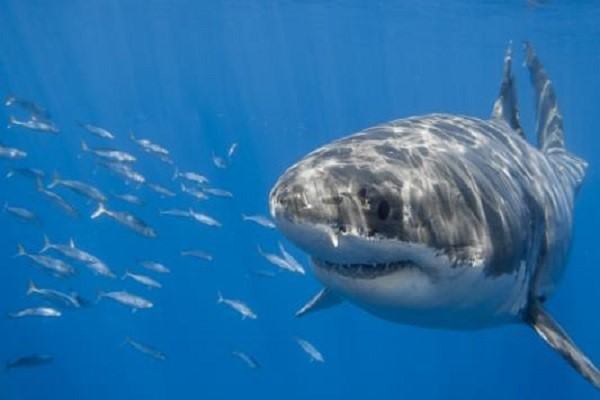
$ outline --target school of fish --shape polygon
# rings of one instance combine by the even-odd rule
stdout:
[[[179,194],[168,186],[178,187],[180,192],[202,202],[215,198],[231,199],[235,196],[231,191],[214,186],[208,177],[198,172],[179,169],[169,149],[133,132],[124,135],[132,145],[127,149],[119,149],[110,145],[120,136],[106,128],[85,121],[75,121],[71,130],[79,133],[81,152],[77,158],[92,158],[97,165],[128,185],[132,192],[113,192],[60,171],[46,171],[27,165],[29,151],[19,145],[7,145],[0,139],[0,160],[5,160],[9,166],[4,178],[12,180],[22,179],[31,181],[41,200],[55,207],[67,217],[80,218],[93,229],[100,219],[109,220],[148,240],[159,240],[160,234],[151,224],[130,211],[125,211],[124,203],[131,208],[143,206],[147,202],[135,191],[145,186],[161,198],[172,198]],[[61,232],[46,232],[45,216],[18,204],[12,204],[4,199],[2,209],[3,218],[11,218],[36,227],[41,243],[15,243],[15,253],[11,255],[16,263],[28,264],[46,273],[58,283],[53,288],[38,283],[37,278],[31,277],[23,285],[28,305],[18,309],[6,310],[5,315],[12,320],[26,319],[67,319],[69,312],[82,312],[89,307],[111,302],[131,310],[132,314],[151,311],[155,305],[149,290],[160,290],[163,286],[161,276],[171,273],[171,269],[158,260],[136,260],[135,266],[118,271],[74,239]],[[7,129],[37,135],[59,135],[63,132],[53,120],[49,112],[33,101],[10,95],[5,98],[4,104],[9,114]],[[266,246],[257,245],[258,252],[270,269],[252,269],[254,277],[275,277],[278,270],[304,275],[306,270],[279,241],[276,252],[269,251]],[[198,209],[183,207],[159,209],[155,211],[157,217],[182,219],[215,229],[223,228],[223,224],[216,218]],[[60,280],[67,280],[80,273],[80,269],[87,269],[100,283],[95,300],[72,290],[66,291],[58,289]],[[163,184],[149,181],[145,175],[135,167],[140,157],[139,151],[173,168],[172,180]],[[239,315],[241,320],[256,320],[260,314],[244,301],[233,297],[227,297],[218,290],[214,302]],[[37,367],[51,364],[57,355],[33,353],[17,355],[5,363],[6,370]],[[120,343],[150,358],[162,362],[168,359],[167,354],[146,342],[127,336]],[[213,152],[211,161],[216,169],[227,169],[238,150],[238,143],[232,143],[223,156]],[[212,263],[217,258],[207,249],[187,248],[180,251],[180,256],[194,259],[199,263]],[[315,345],[304,339],[293,337],[290,341],[294,340],[312,361],[324,362],[324,358]],[[268,229],[276,228],[268,216],[256,214],[240,214],[240,220]],[[250,369],[261,369],[261,364],[253,355],[235,348],[230,353]],[[87,215],[77,203],[93,206],[94,211]],[[128,287],[138,287],[134,290],[122,289],[125,282],[131,282]],[[62,234],[64,242],[55,241]],[[92,141],[103,143],[96,146]]]

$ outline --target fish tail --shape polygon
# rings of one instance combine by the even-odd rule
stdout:
[[[43,238],[44,242],[42,249],[38,252],[40,253],[43,253],[53,247],[53,246],[48,237],[45,233]]]
[[[36,189],[41,192],[43,189],[43,183],[40,177],[36,177]]]
[[[78,293],[74,291],[73,290],[70,294],[70,295],[72,298],[74,303],[74,307],[77,308],[81,308],[82,306],[81,302],[80,301],[80,297]]]
[[[91,219],[95,219],[102,215],[106,213],[107,211],[103,203],[99,203],[97,208],[95,212],[91,215]]]
[[[28,285],[28,289],[26,293],[28,295],[30,295],[36,292],[38,289],[35,285],[35,283],[30,278]]]
[[[48,186],[50,189],[54,187],[58,184],[60,180],[60,176],[59,176],[58,172],[54,171],[51,182],[50,183]]]
[[[11,115],[10,117],[9,115],[9,119],[8,123],[7,128],[10,128],[16,125],[16,121],[15,117]]]
[[[133,141],[137,140],[136,139],[134,134],[133,131],[130,131],[129,134],[129,138]]]
[[[12,169],[8,171],[5,177],[6,179],[7,177],[7,179],[12,177],[15,174],[14,169],[13,171]]]
[[[217,302],[219,304],[224,302],[224,299],[221,292],[219,290],[217,293],[218,297]]]
[[[82,140],[81,143],[81,147],[82,151],[87,152],[91,151],[90,150],[88,146],[85,141]]]
[[[5,211],[6,212],[9,206],[7,201],[5,201],[3,205],[3,211]]]
[[[178,167],[175,167],[174,174],[173,172],[172,180],[176,180],[179,176],[179,171]]]
[[[278,241],[278,247],[283,257],[287,260],[289,258],[285,255],[287,255],[287,252],[284,247],[281,241]]]
[[[97,294],[95,302],[95,304],[98,304],[105,295],[105,292],[101,291],[98,291]]]
[[[121,276],[121,280],[125,280],[129,275],[129,270],[126,270],[124,274]]]
[[[18,251],[17,253],[14,257],[26,256],[27,254],[22,244],[18,243],[17,246]]]

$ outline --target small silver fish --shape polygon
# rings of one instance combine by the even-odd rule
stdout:
[[[31,211],[24,208],[10,206],[5,201],[3,208],[3,210],[9,214],[18,218],[21,220],[26,222],[40,224],[41,222],[39,218]]]
[[[116,278],[116,276],[109,268],[104,262],[100,261],[98,262],[86,263],[85,265],[96,275],[98,275],[110,278]]]
[[[238,143],[232,143],[228,150],[228,154],[227,155],[229,159],[231,159],[237,150],[238,146]]]
[[[17,97],[13,95],[8,95],[5,99],[4,103],[6,107],[17,106],[23,110],[28,112],[33,115],[38,119],[48,119],[51,117],[47,110],[32,101]]]
[[[51,249],[59,252],[65,256],[83,263],[96,274],[110,278],[115,278],[116,276],[105,263],[95,256],[87,252],[76,247],[74,240],[72,238],[67,245],[55,244],[51,243],[47,235],[44,235],[44,243],[43,247],[40,251],[41,254]]]
[[[204,193],[219,197],[232,198],[234,194],[226,190],[215,188],[205,188],[203,189]]]
[[[178,168],[175,168],[175,171],[172,179],[175,180],[175,179],[182,178],[190,182],[197,184],[204,184],[209,183],[209,179],[202,175],[194,172],[180,172]]]
[[[48,251],[49,250],[53,250],[57,251],[63,255],[70,258],[83,263],[88,263],[99,262],[100,260],[96,257],[86,252],[76,248],[75,243],[72,238],[69,243],[65,245],[51,243],[50,238],[46,235],[44,235],[43,238],[44,243],[42,248],[39,252],[40,254]]]
[[[305,271],[301,264],[288,252],[286,250],[281,242],[278,242],[278,246],[281,254],[288,264],[292,267],[294,271],[303,275],[305,274]]]
[[[117,222],[127,227],[142,236],[150,238],[156,238],[157,234],[155,230],[139,218],[131,214],[125,212],[108,210],[103,203],[99,203],[98,207],[95,212],[91,215],[91,219],[95,219],[103,215],[107,215],[108,216]]]
[[[149,139],[138,139],[134,136],[133,132],[130,132],[130,139],[140,146],[145,152],[152,153],[159,156],[164,157],[169,157],[169,151],[163,147],[150,141]]]
[[[174,165],[174,163],[170,157],[162,155],[157,155],[158,159],[163,162],[170,165]]]
[[[57,276],[62,277],[67,277],[72,275],[76,272],[73,267],[61,260],[46,256],[40,255],[28,254],[22,245],[18,243],[17,247],[19,252],[14,257],[26,257],[30,259],[35,263],[50,272]]]
[[[58,318],[63,314],[59,310],[49,307],[35,307],[33,308],[29,308],[21,310],[16,312],[10,313],[7,315],[11,318],[36,317],[41,317]]]
[[[88,146],[85,141],[81,141],[81,147],[82,151],[91,153],[98,157],[105,159],[109,161],[118,162],[127,162],[131,163],[137,161],[136,157],[124,151],[113,149],[93,149]]]
[[[142,343],[132,339],[128,337],[124,342],[129,345],[136,350],[153,358],[164,362],[167,358],[166,354],[160,351],[153,347]]]
[[[180,187],[182,192],[190,195],[195,198],[199,200],[204,200],[208,199],[208,196],[201,190],[186,186],[187,185],[181,184]]]
[[[213,256],[203,251],[199,250],[186,250],[188,251],[183,251],[180,253],[182,257],[183,256],[192,257],[205,260],[208,261],[213,261]]]
[[[6,177],[7,179],[12,177],[16,175],[33,179],[37,181],[43,179],[45,176],[45,172],[39,169],[33,168],[12,168],[7,172]]]
[[[167,210],[159,210],[159,214],[162,215],[173,216],[178,217],[189,218],[190,216],[189,211],[185,210],[177,209],[169,209]]]
[[[62,186],[67,188],[77,194],[88,198],[100,203],[106,202],[107,198],[101,191],[93,186],[83,182],[74,180],[65,180],[60,177],[58,173],[54,172],[52,182],[48,185],[48,189],[51,189],[57,186]]]
[[[126,182],[130,182],[141,185],[145,183],[146,179],[142,174],[134,170],[130,165],[118,162],[100,161],[98,164],[124,179]]]
[[[194,210],[190,209],[189,210],[189,216],[196,221],[202,224],[215,227],[221,227],[222,225],[220,222],[213,218],[205,214],[195,212]]]
[[[298,338],[296,338],[296,341],[301,348],[309,355],[310,359],[311,362],[315,361],[317,362],[324,363],[325,361],[323,356],[322,355],[313,344],[304,339]]]
[[[30,130],[42,132],[47,133],[56,134],[60,132],[56,125],[52,122],[48,120],[41,119],[32,115],[29,120],[19,120],[12,116],[9,117],[9,122],[7,128],[15,127],[19,127],[24,128]]]
[[[142,199],[135,195],[126,193],[125,194],[121,194],[111,193],[112,196],[118,199],[133,205],[141,206],[145,203]]]
[[[241,214],[243,222],[244,221],[250,221],[265,227],[273,229],[275,228],[275,224],[268,218],[264,216],[260,215],[249,215]]]
[[[50,364],[53,360],[53,357],[49,355],[35,354],[30,354],[32,355],[23,356],[13,360],[6,363],[5,368],[7,370],[18,368],[30,368],[37,367]]]
[[[223,169],[227,168],[227,164],[225,160],[214,153],[212,155],[212,160],[214,165],[218,168]]]
[[[60,306],[74,308],[80,308],[81,306],[79,302],[74,295],[70,295],[53,289],[38,288],[32,280],[30,280],[26,294],[29,296],[34,295],[40,296],[46,300],[51,302]]]
[[[83,123],[79,122],[78,125],[82,128],[86,130],[96,136],[103,139],[114,140],[115,136],[110,132],[107,130],[103,128],[86,123]]]
[[[245,363],[248,367],[252,369],[256,369],[261,368],[261,367],[257,360],[252,356],[244,352],[238,351],[234,351],[233,350],[232,355],[236,357]]]
[[[170,273],[170,269],[160,263],[152,261],[142,261],[141,260],[140,265],[145,268],[152,271],[163,274]]]
[[[68,215],[72,217],[77,217],[79,214],[78,210],[64,199],[63,197],[56,193],[52,191],[45,189],[42,183],[41,179],[37,178],[37,191],[45,196],[55,205],[64,211]]]
[[[136,295],[134,295],[125,291],[114,291],[110,292],[100,292],[98,295],[98,301],[103,298],[108,298],[113,300],[132,309],[132,312],[135,312],[139,309],[148,309],[153,307],[153,303],[148,300]]]
[[[257,319],[258,317],[247,305],[239,300],[231,299],[224,298],[220,292],[218,292],[218,297],[217,304],[225,304],[242,315],[242,320],[247,318],[252,319]]]
[[[147,276],[133,273],[127,270],[121,279],[124,279],[129,278],[151,289],[154,288],[161,288],[162,286],[159,282]]]
[[[155,192],[165,197],[173,197],[177,194],[168,189],[164,187],[157,184],[150,183],[146,183],[146,186]]]
[[[0,158],[13,160],[26,158],[28,153],[24,151],[16,148],[6,147],[0,145]]]
[[[304,270],[299,270],[294,266],[289,263],[284,257],[274,254],[264,252],[260,246],[258,246],[258,251],[260,255],[261,255],[268,261],[272,264],[284,270],[296,273],[304,274]]]

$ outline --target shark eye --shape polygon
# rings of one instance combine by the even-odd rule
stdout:
[[[390,212],[390,208],[389,203],[385,200],[381,200],[378,205],[377,210],[377,214],[379,218],[379,219],[384,220],[388,217]]]

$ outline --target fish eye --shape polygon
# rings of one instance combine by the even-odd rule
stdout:
[[[390,208],[389,203],[385,200],[381,200],[378,205],[377,210],[377,214],[380,220],[384,220],[388,217],[390,212]]]

